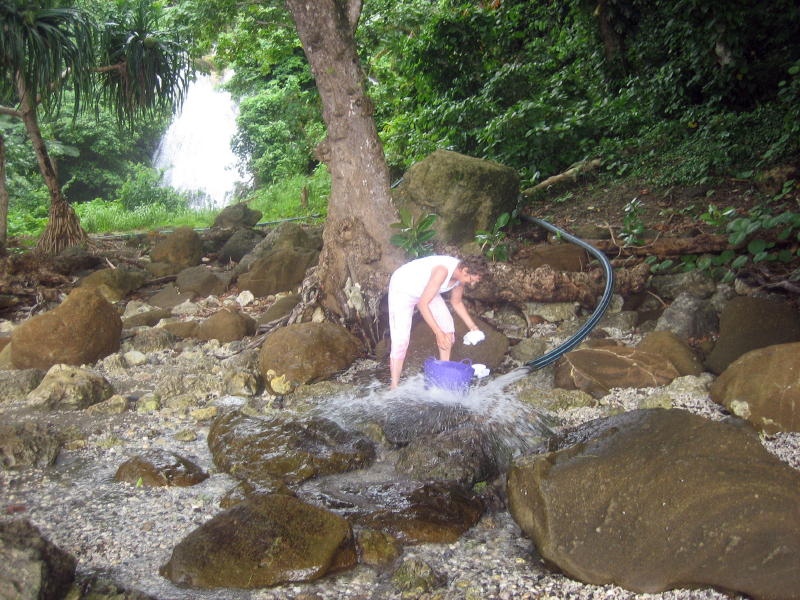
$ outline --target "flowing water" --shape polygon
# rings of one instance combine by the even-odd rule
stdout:
[[[190,194],[192,207],[218,209],[227,205],[233,197],[236,187],[244,182],[236,167],[237,160],[231,149],[231,140],[236,130],[237,104],[229,93],[218,88],[225,78],[217,75],[200,75],[189,87],[181,110],[176,116],[161,140],[153,159],[154,166],[164,171],[162,184]]]

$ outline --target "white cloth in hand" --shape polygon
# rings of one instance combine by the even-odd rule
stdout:
[[[483,364],[472,364],[473,373],[475,377],[480,378],[487,377],[490,373],[490,369]]]
[[[478,330],[470,331],[464,336],[463,344],[467,345],[475,345],[479,343],[485,339],[485,335],[482,331]]]

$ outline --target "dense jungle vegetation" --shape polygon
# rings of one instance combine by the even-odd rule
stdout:
[[[654,186],[713,182],[721,178],[753,179],[775,165],[796,164],[800,151],[800,8],[795,0],[709,2],[700,0],[365,0],[357,40],[377,125],[394,178],[435,149],[445,148],[506,164],[518,170],[525,188],[586,159],[601,159],[603,179],[633,178]],[[325,134],[317,92],[290,16],[281,3],[226,0],[115,0],[0,0],[0,107],[18,108],[9,48],[12,44],[8,15],[30,17],[42,9],[73,9],[98,26],[125,21],[125,15],[148,16],[134,22],[144,43],[171,44],[196,70],[231,69],[234,74],[226,85],[239,101],[238,132],[231,143],[252,184],[238,197],[263,211],[266,220],[325,211],[326,170],[313,153]],[[213,216],[189,210],[184,194],[158,185],[160,174],[150,166],[152,154],[171,117],[171,107],[161,104],[125,120],[108,92],[80,96],[69,85],[39,111],[39,123],[64,194],[88,232],[120,231],[178,224],[207,226]],[[41,232],[47,220],[49,196],[24,125],[10,113],[0,110],[0,159],[4,158],[8,200],[8,234],[18,241]],[[307,203],[300,202],[302,188],[307,190]],[[90,40],[75,38],[73,44],[88,44]]]

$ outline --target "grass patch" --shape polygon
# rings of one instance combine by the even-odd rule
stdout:
[[[315,171],[311,177],[300,175],[289,177],[281,181],[255,191],[246,200],[249,207],[262,212],[261,221],[273,221],[302,216],[319,215],[322,220],[327,214],[327,205],[330,192],[330,176],[325,166],[321,165]],[[303,193],[304,188],[308,191]],[[305,205],[303,200],[305,195]]]
[[[79,204],[74,206],[83,227],[90,234],[127,232],[147,230],[163,227],[171,227],[188,226],[194,228],[202,228],[211,226],[218,211],[208,209],[204,210],[194,210],[186,208],[168,208],[161,204],[141,205],[132,210],[126,210],[121,202],[96,199],[89,202]]]

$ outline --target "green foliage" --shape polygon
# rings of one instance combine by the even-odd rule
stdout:
[[[506,234],[502,229],[509,223],[511,216],[509,212],[504,212],[499,216],[490,230],[478,230],[475,235],[475,242],[480,246],[482,253],[493,261],[507,261],[509,257],[509,249],[506,240]]]
[[[413,215],[406,209],[399,209],[400,222],[390,224],[392,228],[399,231],[390,238],[392,244],[405,250],[407,255],[415,258],[431,254],[433,250],[432,240],[436,232],[431,228],[437,217],[435,214],[428,214],[417,221]]]
[[[144,231],[160,227],[169,227],[188,226],[196,228],[203,228],[211,225],[217,212],[209,210],[196,211],[185,208],[180,209],[168,208],[161,204],[153,204],[141,205],[131,210],[126,209],[119,201],[105,201],[100,198],[74,206],[85,230],[89,233],[104,233],[138,231]]]
[[[232,142],[232,148],[260,183],[271,184],[284,177],[309,174],[315,165],[313,154],[314,147],[324,136],[324,128],[318,111],[314,106],[315,94],[301,89],[299,79],[293,75],[282,84],[274,83],[258,94],[246,97],[241,101],[237,120],[238,130]]]
[[[263,187],[253,192],[247,200],[248,206],[262,212],[262,221],[276,221],[282,219],[303,216],[318,215],[323,218],[327,213],[327,201],[330,194],[330,177],[325,165],[319,165],[310,177],[305,175],[297,175],[283,179],[271,185]],[[304,194],[306,199],[304,206],[303,202]]]
[[[620,238],[626,246],[637,246],[643,244],[643,236],[645,229],[641,214],[642,202],[637,198],[632,198],[623,208],[623,223],[620,234]]]
[[[150,167],[138,164],[133,164],[129,175],[119,188],[115,199],[125,210],[134,211],[143,207],[158,205],[169,211],[178,212],[183,211],[188,208],[189,202],[187,196],[169,187],[159,186],[162,175],[159,171]]]

